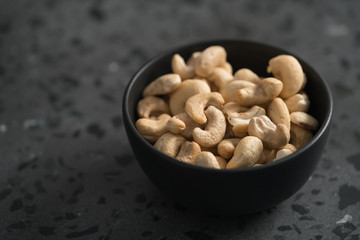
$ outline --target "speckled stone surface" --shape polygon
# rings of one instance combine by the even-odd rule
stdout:
[[[170,240],[175,239],[201,240],[214,239],[320,239],[360,240],[360,30],[359,1],[201,1],[141,1],[137,0],[61,1],[46,0],[24,1],[1,1],[0,6],[0,239],[81,239],[85,240],[136,239]],[[334,116],[331,133],[325,151],[312,177],[295,195],[274,208],[255,215],[229,217],[206,215],[192,211],[168,199],[153,186],[137,164],[130,149],[122,123],[121,106],[124,88],[138,68],[156,54],[169,48],[194,41],[214,38],[231,38],[260,41],[287,49],[310,63],[329,83],[334,97]]]

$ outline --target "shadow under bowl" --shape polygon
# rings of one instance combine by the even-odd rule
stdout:
[[[157,56],[145,64],[133,77],[126,88],[123,99],[123,116],[125,129],[133,152],[138,162],[148,177],[164,194],[183,205],[202,212],[231,215],[236,214],[247,214],[261,211],[272,207],[287,199],[299,190],[306,182],[311,175],[320,158],[328,136],[332,112],[332,98],[330,90],[327,84],[316,72],[312,67],[295,55],[279,48],[259,43],[239,40],[216,40],[188,44],[167,51]],[[136,105],[142,96],[142,91],[151,81],[164,74],[171,72],[171,59],[174,53],[180,54],[184,59],[188,59],[193,52],[202,50],[213,45],[222,45],[226,50],[228,55],[227,60],[232,65],[234,70],[241,68],[249,68],[260,76],[269,76],[266,72],[266,68],[270,59],[280,54],[289,54],[295,56],[299,61],[307,77],[307,83],[305,89],[311,102],[309,112],[313,116],[319,121],[319,128],[310,142],[296,152],[278,161],[254,168],[226,170],[210,169],[184,163],[168,156],[157,150],[140,135],[134,126],[137,119]]]

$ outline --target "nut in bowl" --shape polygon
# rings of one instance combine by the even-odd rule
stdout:
[[[202,211],[223,214],[241,214],[257,212],[274,206],[291,196],[307,181],[319,160],[327,138],[332,110],[332,97],[326,82],[303,60],[284,50],[258,43],[234,40],[223,40],[194,43],[167,51],[151,60],[140,69],[131,80],[124,94],[123,107],[123,116],[127,134],[135,156],[143,170],[156,186],[169,197],[183,205]]]

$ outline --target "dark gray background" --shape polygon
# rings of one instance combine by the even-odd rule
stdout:
[[[60,1],[47,0],[31,1],[0,1],[0,239],[168,239],[276,239],[337,239],[360,240],[360,44],[360,1],[268,1],[161,1],[117,0],[89,1],[82,0]],[[331,132],[325,151],[312,177],[294,196],[272,209],[255,215],[232,217],[210,216],[194,212],[166,198],[151,184],[134,159],[122,125],[121,106],[124,88],[137,69],[154,55],[169,48],[194,41],[214,38],[232,38],[258,41],[281,47],[299,56],[312,65],[330,85],[334,96],[334,115]]]

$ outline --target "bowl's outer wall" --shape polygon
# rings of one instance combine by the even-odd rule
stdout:
[[[321,135],[316,136],[317,140],[300,150],[291,157],[258,169],[249,169],[241,171],[214,170],[202,169],[184,164],[161,153],[155,149],[141,137],[134,127],[136,119],[136,107],[145,86],[160,75],[171,72],[171,58],[174,53],[178,53],[186,59],[195,51],[200,51],[216,43],[208,42],[176,49],[160,56],[147,64],[137,73],[125,92],[123,110],[125,128],[133,151],[141,167],[154,184],[167,195],[183,205],[208,212],[225,214],[250,213],[260,211],[274,206],[294,194],[307,180],[313,171],[319,160],[329,132],[329,127],[322,129]],[[234,41],[225,41],[220,43],[227,50],[228,60],[232,65],[234,70],[245,67],[251,69],[261,76],[268,76],[266,69],[269,59],[280,54],[289,54],[288,52],[255,43]],[[308,80],[305,90],[309,96],[311,103],[309,112],[319,120],[320,126],[324,125],[331,110],[331,98],[324,83],[315,71],[305,63],[300,61],[307,76]]]

